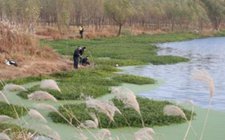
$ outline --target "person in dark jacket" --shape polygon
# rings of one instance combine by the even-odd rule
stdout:
[[[79,59],[83,54],[85,49],[87,48],[85,47],[79,47],[75,49],[73,56],[74,64],[74,68],[77,69],[78,69]]]

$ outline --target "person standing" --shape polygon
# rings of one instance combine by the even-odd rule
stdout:
[[[83,26],[79,26],[79,28],[80,38],[83,39],[84,27]]]
[[[87,48],[85,47],[79,47],[77,48],[76,48],[73,54],[74,66],[75,69],[78,69],[79,59],[83,54],[85,49]]]

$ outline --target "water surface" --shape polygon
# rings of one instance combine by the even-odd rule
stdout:
[[[161,80],[166,82],[159,87],[154,90],[140,93],[144,96],[155,99],[164,100],[170,100],[183,101],[192,100],[198,105],[202,107],[208,107],[209,93],[207,86],[200,82],[193,79],[191,75],[194,69],[203,69],[207,70],[214,79],[215,83],[215,96],[213,97],[212,108],[218,110],[225,110],[225,37],[212,37],[214,38],[197,39],[188,41],[176,42],[165,43],[156,45],[160,48],[159,55],[176,55],[185,57],[190,58],[190,62],[184,63],[180,63],[172,65],[152,65],[150,64],[146,66],[128,67],[123,68],[126,73],[150,77]]]

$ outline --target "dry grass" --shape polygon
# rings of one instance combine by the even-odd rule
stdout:
[[[54,50],[45,46],[41,47],[40,48],[39,40],[34,36],[30,34],[24,32],[20,30],[16,26],[12,26],[9,22],[1,21],[0,24],[0,45],[1,43],[0,50],[0,79],[14,79],[19,77],[34,76],[34,75],[47,74],[54,72],[57,72],[70,69],[72,68],[71,62],[62,59],[58,54],[54,52]],[[19,67],[9,66],[5,64],[4,63],[5,59],[13,60],[17,62],[18,66]]]

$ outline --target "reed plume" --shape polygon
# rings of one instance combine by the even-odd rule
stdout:
[[[55,112],[59,112],[58,111],[54,106],[48,104],[42,103],[38,103],[40,104],[35,104],[35,108],[38,109],[49,111]]]
[[[0,115],[0,122],[3,122],[8,121],[14,119],[6,115]]]
[[[214,81],[210,74],[204,69],[200,70],[196,69],[198,70],[195,70],[192,74],[193,79],[198,80],[203,82],[208,86],[209,90],[209,96],[210,94],[209,103],[209,107],[208,107],[206,115],[204,121],[203,127],[201,132],[200,139],[198,140],[202,140],[203,138],[204,133],[207,123],[210,110],[210,106],[212,102],[212,99],[215,93],[215,88]]]
[[[12,92],[17,91],[27,91],[24,87],[19,85],[14,84],[10,83],[12,84],[6,84],[3,89],[4,91],[8,91]]]
[[[34,119],[37,120],[47,123],[47,120],[41,115],[42,114],[37,111],[38,110],[31,109],[30,110],[28,113],[29,116]]]
[[[111,139],[111,134],[110,130],[106,129],[102,129],[98,131],[96,135],[96,137],[99,139],[97,140],[102,140]]]
[[[138,131],[134,133],[134,139],[137,140],[153,140],[153,136],[155,133],[153,129],[151,128],[143,128]]]
[[[198,70],[198,69],[194,71],[193,70],[192,75],[193,79],[198,80],[205,83],[208,87],[210,92],[210,97],[211,99],[214,95],[215,91],[214,81],[213,79],[207,71],[203,69],[202,70]]]
[[[116,99],[121,100],[125,105],[125,107],[132,108],[138,112],[140,115],[140,110],[139,103],[137,102],[135,94],[130,90],[126,88],[122,87],[112,87],[111,92],[112,93],[115,95]]]
[[[59,132],[57,132],[51,128],[47,125],[43,125],[43,124],[39,126],[39,130],[40,128],[43,132],[45,134],[49,137],[53,139],[54,140],[61,140],[61,138],[59,134],[57,133]]]
[[[92,108],[99,112],[103,113],[112,121],[114,121],[114,116],[116,112],[120,114],[121,114],[120,110],[111,102],[107,101],[102,101],[88,97],[86,101],[86,105],[88,108]]]
[[[10,104],[10,103],[5,95],[1,90],[0,92],[0,101],[4,102],[8,104]]]
[[[93,120],[87,120],[79,125],[78,127],[85,128],[98,128],[98,123],[99,125],[98,120],[95,114],[93,113],[88,114],[90,115]]]
[[[53,79],[50,79],[46,80],[42,80],[40,86],[41,89],[50,89],[55,90],[61,92],[61,91],[56,82],[57,81],[51,80]]]
[[[164,114],[164,115],[171,116],[180,116],[186,120],[187,120],[186,116],[182,109],[181,110],[178,106],[172,105],[166,105],[163,110]]]
[[[28,99],[30,100],[34,100],[38,101],[43,100],[50,100],[56,102],[57,102],[57,99],[53,96],[47,92],[43,91],[36,91],[28,95]]]
[[[3,132],[1,133],[0,134],[0,140],[11,140],[7,134]]]

